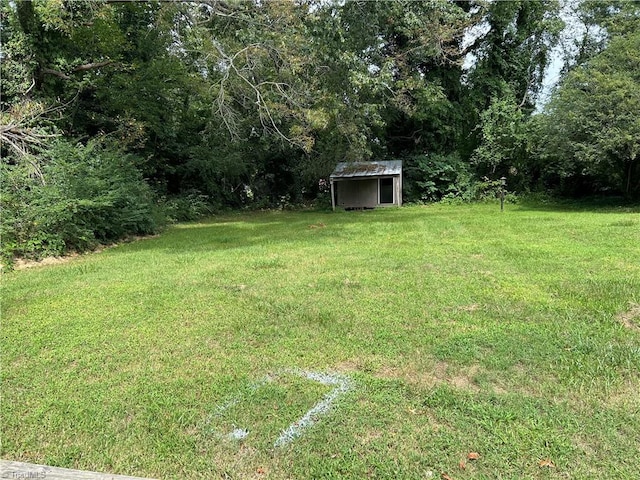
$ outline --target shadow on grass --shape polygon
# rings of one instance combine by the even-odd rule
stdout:
[[[320,242],[333,242],[360,237],[365,239],[367,234],[376,230],[381,225],[409,223],[413,217],[425,215],[425,211],[389,209],[353,212],[306,211],[243,212],[172,226],[160,236],[124,246],[128,251],[160,250],[166,253],[182,254],[214,250],[227,250],[289,243],[297,248]]]
[[[316,246],[319,242],[329,246],[348,241],[371,241],[383,229],[401,230],[414,221],[429,222],[430,217],[442,227],[442,220],[455,224],[476,217],[473,212],[482,205],[475,204],[443,207],[436,204],[430,205],[359,211],[275,211],[237,212],[194,222],[172,226],[160,236],[124,246],[127,251],[143,251],[156,250],[175,255],[201,252],[229,250],[290,244],[292,248],[302,248]],[[545,202],[524,199],[517,204],[507,205],[504,210],[515,212],[553,212],[562,214],[585,213],[640,213],[640,204],[628,202],[621,198],[600,198],[577,201],[563,201]],[[636,220],[625,221],[618,226],[636,226]],[[500,212],[496,209],[495,218],[500,218]]]
[[[552,199],[554,200],[521,199],[514,207],[522,211],[539,211],[575,213],[640,213],[640,200],[630,200],[623,197],[613,197],[593,197],[574,200]]]

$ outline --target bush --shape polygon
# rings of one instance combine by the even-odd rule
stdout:
[[[214,213],[218,208],[212,204],[210,197],[201,193],[197,190],[191,190],[181,195],[163,198],[161,202],[163,208],[167,219],[170,222],[191,221]]]
[[[447,155],[437,154],[426,154],[409,157],[405,161],[405,197],[408,202],[435,202],[439,201],[452,202],[469,202],[484,201],[499,198],[503,183],[498,179],[492,180],[486,177],[478,179],[472,174],[468,164],[461,160],[457,153]],[[515,202],[515,195],[505,190],[505,202]]]
[[[503,187],[501,179],[491,180],[486,176],[479,180],[471,181],[467,184],[458,192],[445,195],[442,199],[443,202],[451,203],[462,202],[484,202],[499,199],[504,188],[504,198],[506,203],[516,203],[517,197],[515,193],[509,191]]]
[[[437,154],[424,154],[412,156],[406,159],[404,163],[405,179],[405,194],[407,201],[430,202],[438,201],[447,196],[464,197],[472,185],[472,177],[467,165],[462,161],[457,153],[447,155]]]
[[[161,216],[154,204],[154,195],[136,167],[136,158],[103,144],[74,145],[66,141],[59,141],[42,156],[41,177],[32,175],[27,166],[2,164],[1,209],[0,233],[2,237],[0,252],[5,263],[10,263],[14,257],[39,258],[50,255],[59,255],[72,251],[84,251],[102,243],[112,242],[133,235],[142,235],[155,232],[161,221]]]

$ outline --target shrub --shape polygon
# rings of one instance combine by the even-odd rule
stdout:
[[[10,263],[14,257],[38,258],[49,255],[60,255],[70,251],[83,251],[102,243],[112,242],[129,236],[153,233],[158,227],[161,218],[154,204],[154,195],[136,167],[137,157],[124,154],[111,146],[94,142],[84,145],[58,141],[41,158],[41,177],[32,176],[25,164],[2,164],[1,208],[2,212],[0,231],[2,238],[0,251],[5,263]]]
[[[438,201],[455,202],[467,202],[484,201],[499,198],[503,183],[498,179],[490,179],[486,177],[478,179],[473,175],[468,164],[461,160],[457,153],[444,155],[440,154],[423,154],[410,157],[405,160],[405,197],[408,202],[434,202]],[[515,195],[505,190],[505,201],[511,202],[515,201]]]
[[[499,199],[504,188],[504,198],[506,203],[516,203],[517,197],[513,192],[509,192],[502,184],[501,179],[492,180],[487,177],[483,177],[482,179],[470,181],[458,192],[446,194],[441,200],[447,203],[470,202],[484,202]]]
[[[467,165],[462,161],[457,153],[447,155],[437,154],[424,154],[412,156],[406,159],[404,168],[405,174],[405,194],[408,201],[432,202],[441,200],[444,196],[464,196],[471,186],[472,178]]]
[[[213,214],[218,208],[213,204],[210,197],[201,193],[195,189],[184,193],[182,195],[163,198],[161,202],[166,217],[169,222],[191,221],[205,216]]]

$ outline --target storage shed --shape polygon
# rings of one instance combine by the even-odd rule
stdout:
[[[371,208],[389,206],[400,206],[402,202],[402,160],[389,161],[353,162],[339,163],[330,177],[331,196],[333,209],[338,206],[348,209],[353,208]]]

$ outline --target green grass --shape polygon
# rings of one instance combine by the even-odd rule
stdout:
[[[3,277],[2,348],[2,458],[74,468],[160,478],[439,478],[443,472],[455,479],[639,478],[640,468],[640,209],[509,206],[502,215],[496,205],[433,206],[349,213],[277,212],[229,215],[175,227],[160,236],[120,246],[62,264],[7,273]],[[330,413],[288,446],[273,448],[278,434],[334,388],[284,373],[262,387],[260,380],[288,369],[341,373],[353,379],[353,389],[335,401]],[[249,428],[249,435],[239,442],[225,435],[235,427]],[[462,469],[459,462],[471,451],[481,454]],[[553,468],[538,465],[550,458]]]

